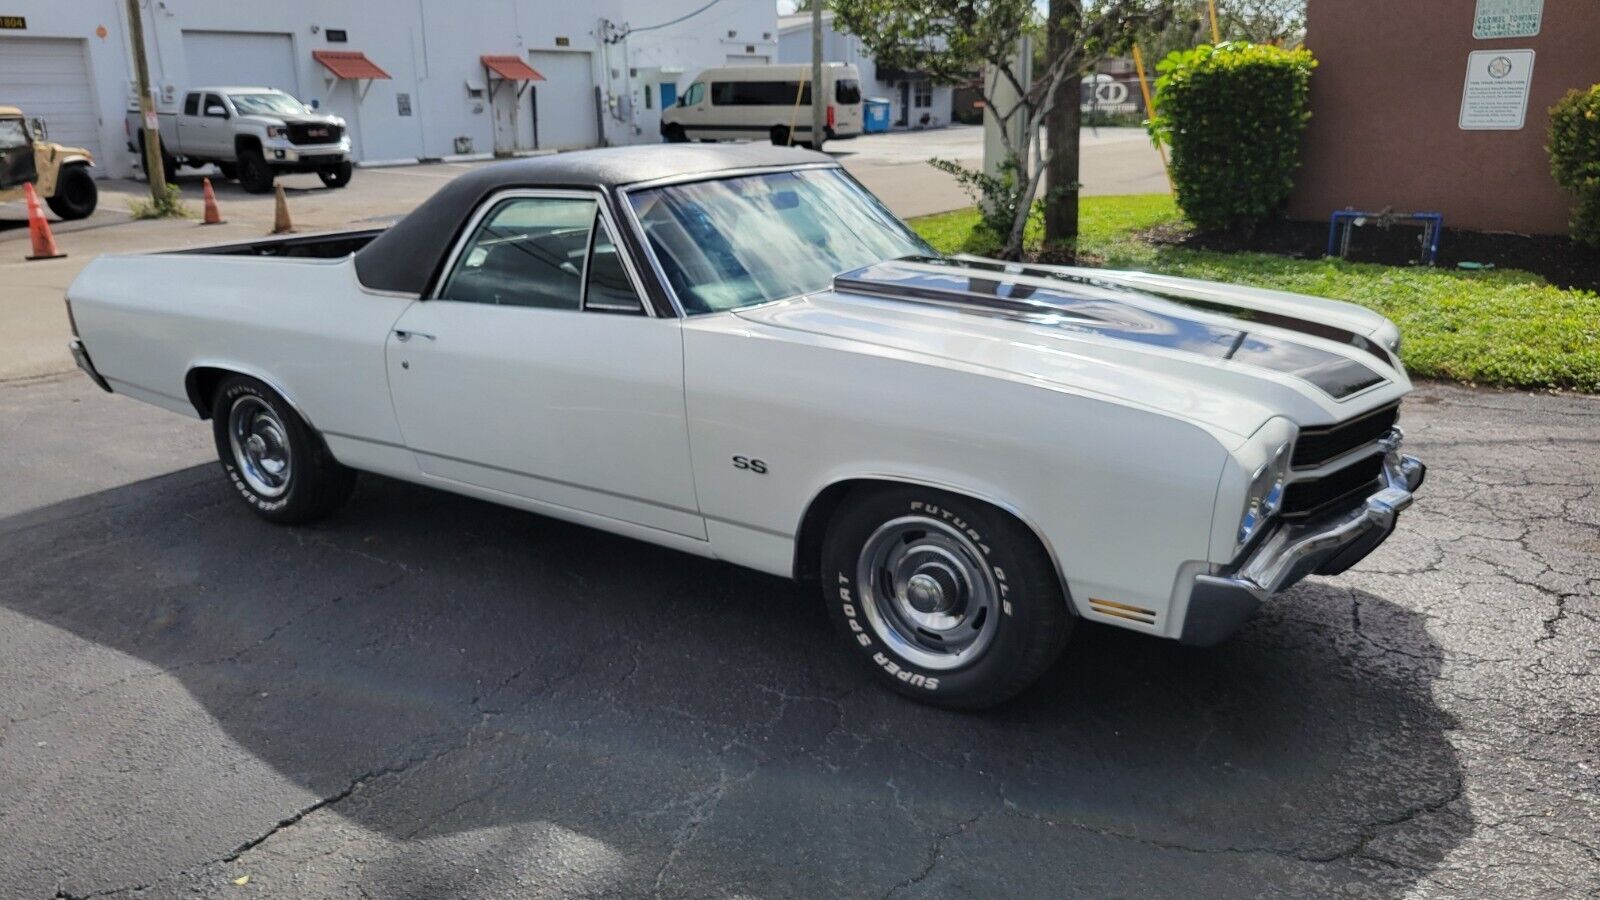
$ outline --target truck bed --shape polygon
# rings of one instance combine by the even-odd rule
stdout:
[[[365,246],[386,229],[380,228],[321,233],[306,235],[288,235],[252,241],[214,245],[170,251],[161,255],[214,255],[324,259],[335,259],[348,256]]]

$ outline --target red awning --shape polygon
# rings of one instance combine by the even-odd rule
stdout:
[[[504,79],[510,81],[541,81],[545,78],[519,57],[514,55],[484,55],[479,58],[484,66]]]
[[[370,60],[363,52],[356,51],[313,50],[313,58],[331,72],[336,78],[348,80],[390,80],[390,75]]]

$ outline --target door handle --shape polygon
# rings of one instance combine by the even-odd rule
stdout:
[[[399,329],[394,329],[394,333],[398,340],[402,342],[407,342],[413,337],[419,337],[431,340],[436,340],[436,336],[432,334],[409,330]]]

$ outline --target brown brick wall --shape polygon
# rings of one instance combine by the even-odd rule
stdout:
[[[1325,220],[1333,210],[1347,208],[1443,212],[1447,227],[1530,233],[1567,233],[1570,198],[1552,179],[1545,147],[1550,107],[1570,89],[1600,82],[1600,0],[1546,0],[1538,36],[1478,41],[1471,34],[1476,0],[1309,0],[1306,43],[1320,63],[1312,80],[1312,116],[1289,213],[1295,219]],[[1534,49],[1536,56],[1525,126],[1521,131],[1465,131],[1457,127],[1469,51],[1489,49]]]

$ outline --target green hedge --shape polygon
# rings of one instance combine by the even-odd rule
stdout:
[[[1552,171],[1556,181],[1578,197],[1572,220],[1572,238],[1580,243],[1600,247],[1600,83],[1585,90],[1573,90],[1551,109],[1548,151],[1551,157]]]
[[[1310,77],[1316,64],[1310,52],[1242,42],[1231,42],[1170,53],[1158,66],[1154,116],[1148,124],[1153,137],[1171,148],[1171,173],[1179,205],[1187,217],[1203,230],[1246,228],[1280,214],[1293,188],[1293,174],[1298,167],[1301,136],[1309,116],[1308,99]]]

